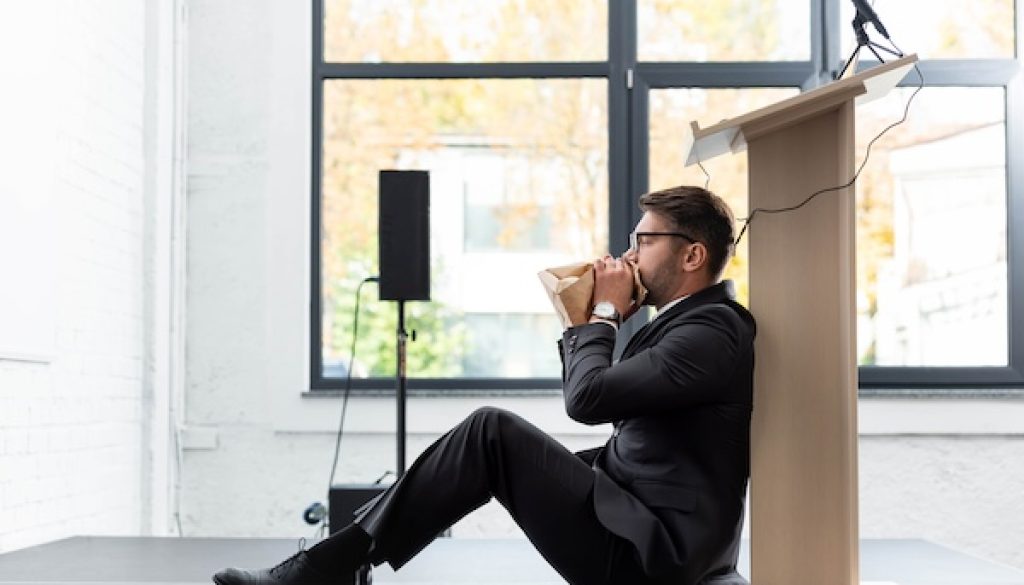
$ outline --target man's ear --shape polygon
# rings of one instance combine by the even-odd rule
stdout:
[[[701,242],[696,242],[689,246],[686,251],[681,255],[681,266],[684,271],[689,272],[697,272],[705,268],[709,260],[708,250],[705,244]]]

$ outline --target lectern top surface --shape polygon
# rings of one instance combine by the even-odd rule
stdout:
[[[702,162],[728,152],[739,152],[744,149],[752,131],[762,132],[783,128],[834,108],[852,98],[859,105],[884,96],[903,79],[918,60],[916,55],[910,55],[868,69],[850,77],[821,86],[775,103],[702,129],[695,120],[685,130],[683,155],[686,165]]]

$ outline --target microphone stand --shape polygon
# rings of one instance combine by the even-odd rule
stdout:
[[[857,45],[839,73],[833,78],[836,80],[841,79],[843,75],[854,61],[862,48],[867,47],[871,52],[881,63],[885,62],[876,49],[882,50],[896,57],[901,57],[905,56],[901,52],[893,50],[870,40],[865,29],[866,19],[859,10],[852,22],[857,41]]]

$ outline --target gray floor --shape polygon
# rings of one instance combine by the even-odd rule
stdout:
[[[180,584],[209,583],[210,574],[225,566],[262,567],[274,564],[297,551],[297,541],[289,539],[76,537],[0,555],[0,585],[59,585]],[[564,584],[558,575],[549,568],[525,540],[439,539],[397,574],[384,565],[374,571],[375,584],[398,583],[429,585],[466,584]],[[861,544],[862,582],[889,582],[904,585],[1024,585],[1024,571],[988,562],[922,540],[864,540]],[[740,572],[749,576],[748,566],[741,562]]]

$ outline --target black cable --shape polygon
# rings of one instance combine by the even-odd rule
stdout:
[[[372,485],[378,485],[382,484],[383,480],[389,476],[393,476],[396,474],[392,471],[388,470],[374,481]]]
[[[919,84],[910,97],[907,102],[901,119],[889,125],[875,136],[867,145],[864,159],[851,179],[845,184],[827,188],[814,192],[800,203],[790,207],[768,209],[762,208],[756,208],[752,210],[748,217],[743,219],[743,226],[734,243],[737,248],[743,236],[757,213],[774,214],[783,213],[798,210],[818,196],[822,194],[847,188],[854,184],[869,160],[871,149],[875,142],[893,128],[905,122],[908,116],[910,107],[915,97],[923,88],[925,83],[923,75],[915,62],[914,68],[918,75],[920,80]]]
[[[350,393],[355,353],[356,343],[358,336],[359,309],[360,303],[360,296],[363,285],[369,282],[379,282],[379,277],[369,277],[361,281],[357,287],[355,295],[355,307],[353,321],[353,329],[350,353],[347,370],[346,383],[343,398],[343,402],[336,439],[335,447],[328,488],[328,495],[333,484],[340,451],[340,447],[348,401]]]

